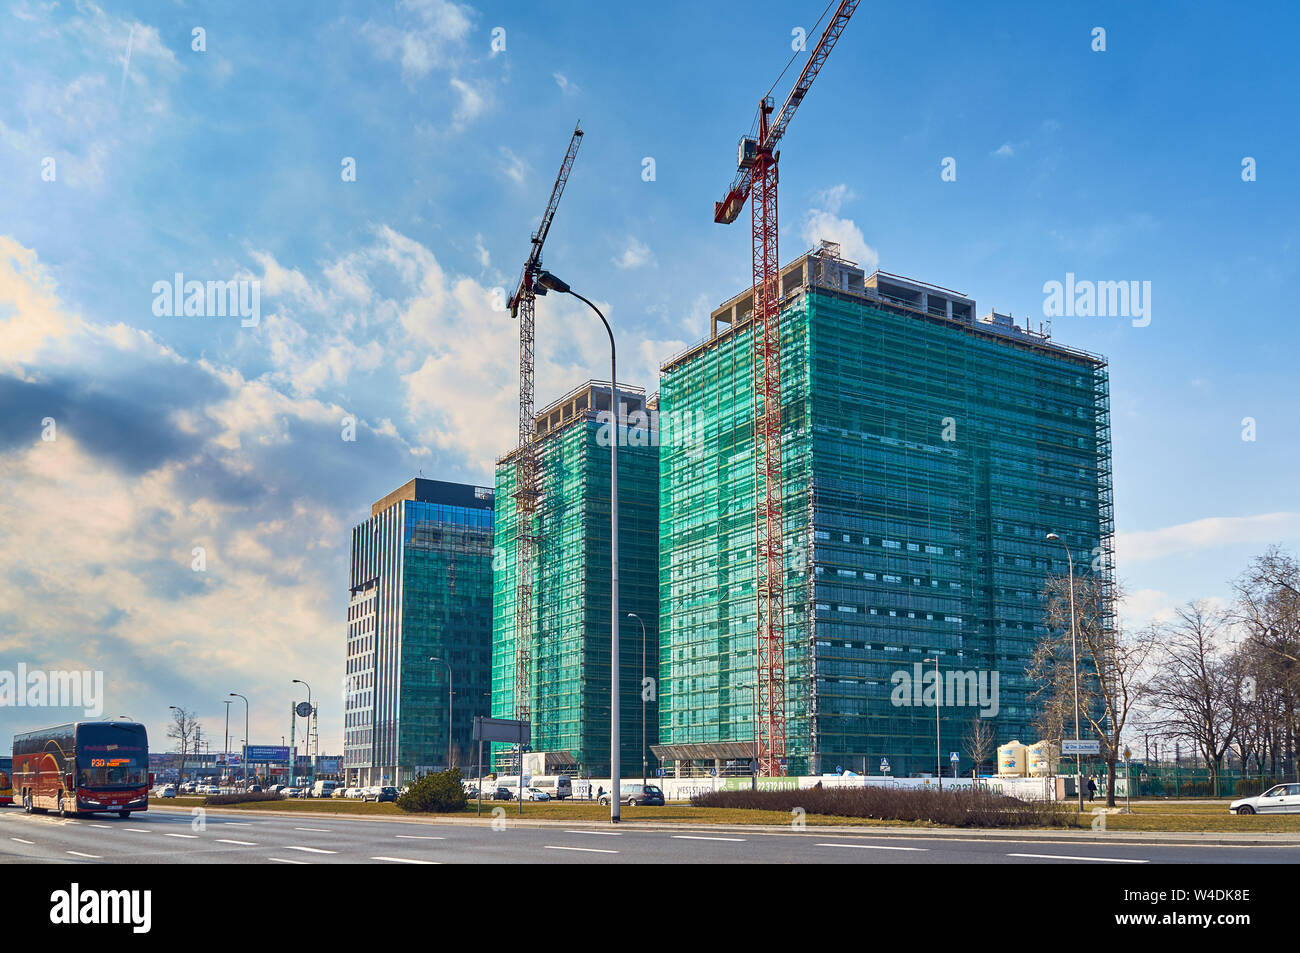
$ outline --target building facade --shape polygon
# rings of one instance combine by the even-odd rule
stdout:
[[[534,517],[537,558],[528,570],[532,575],[529,700],[533,752],[546,753],[547,769],[582,776],[608,776],[610,765],[611,568],[609,384],[587,382],[537,414],[538,502]],[[620,417],[618,463],[620,592],[620,750],[624,776],[640,776],[644,751],[655,742],[658,719],[656,681],[658,606],[657,598],[658,450],[643,389],[619,385]],[[513,452],[499,461],[496,474],[497,571],[494,578],[492,704],[494,717],[515,718],[516,596],[519,578],[515,493],[517,468]],[[516,755],[512,746],[497,745],[496,764],[513,774]]]
[[[781,291],[787,773],[880,772],[884,760],[895,775],[931,773],[936,769],[934,658],[947,691],[938,695],[942,770],[972,768],[965,738],[975,718],[992,718],[996,743],[1036,737],[1026,669],[1043,628],[1042,588],[1047,575],[1066,572],[1065,554],[1045,534],[1060,533],[1080,570],[1109,569],[1112,527],[1107,364],[1102,357],[1062,346],[998,313],[977,319],[974,300],[946,289],[880,272],[868,275],[827,243],[782,270]],[[695,413],[700,423],[692,440],[660,447],[660,754],[684,764],[733,759],[733,771],[754,747],[756,664],[750,294],[746,292],[713,312],[712,337],[662,366],[659,410],[665,418]]]
[[[492,558],[494,502],[492,489],[416,478],[373,505],[371,517],[353,529],[347,633],[344,763],[345,780],[351,785],[399,784],[418,774],[448,766],[449,707],[452,762],[467,768],[473,762],[472,717],[487,714],[491,659]]]

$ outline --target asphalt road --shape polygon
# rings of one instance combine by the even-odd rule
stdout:
[[[236,816],[208,812],[200,824],[187,813],[155,810],[123,820],[111,815],[65,819],[52,815],[26,815],[16,808],[0,809],[0,862],[123,864],[180,863],[216,864],[425,863],[696,863],[1107,864],[1125,867],[1146,863],[1300,863],[1300,846],[1176,846],[1152,843],[1063,842],[1037,837],[1020,840],[950,839],[817,831],[730,832],[709,828],[650,829],[627,827],[617,831],[582,826],[537,828],[505,825],[503,829],[468,824],[333,817]]]

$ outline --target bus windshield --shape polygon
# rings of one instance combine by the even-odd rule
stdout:
[[[147,784],[148,764],[147,740],[143,726],[136,724],[109,724],[79,725],[77,737],[77,786],[86,788],[139,787]]]

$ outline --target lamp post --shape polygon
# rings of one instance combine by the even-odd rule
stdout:
[[[448,771],[452,766],[453,732],[453,674],[451,665],[448,661],[436,656],[431,656],[429,661],[440,662],[447,667],[449,680],[448,697]],[[521,788],[523,783],[521,771],[520,782]]]
[[[740,688],[749,688],[753,702],[753,740],[751,774],[751,791],[757,791],[758,762],[758,725],[757,702],[757,685],[741,685]]]
[[[611,539],[611,755],[611,823],[620,822],[621,793],[620,732],[620,689],[618,529],[617,454],[619,438],[619,408],[616,363],[616,345],[611,326],[599,308],[585,297],[573,291],[569,285],[549,272],[541,271],[535,280],[542,290],[569,294],[584,302],[597,314],[605,328],[610,341],[612,438],[610,444]]]
[[[314,709],[312,702],[312,693],[310,685],[301,679],[293,679],[292,683],[302,684],[307,688],[309,713],[307,719],[307,729],[306,748],[309,761],[309,770],[310,782],[314,788],[315,776],[315,759],[312,748],[312,716]]]
[[[228,698],[224,703],[226,707],[225,716],[225,724],[224,747],[223,760],[224,758],[223,770],[228,776],[229,772],[229,742],[230,738],[229,727],[229,708],[232,703]]]
[[[1080,738],[1080,716],[1078,686],[1078,665],[1077,636],[1072,555],[1069,548],[1058,534],[1053,532],[1046,535],[1047,540],[1060,542],[1066,552],[1069,569],[1069,588],[1073,669],[1075,730],[1076,750],[1076,784],[1078,799],[1078,808],[1080,813],[1084,811],[1083,798],[1083,782],[1081,766],[1081,757],[1077,743]]]
[[[641,626],[642,641],[641,716],[642,738],[643,788],[648,784],[648,765],[646,723],[646,633],[644,622],[637,613],[628,613],[627,617],[637,619]]]
[[[241,698],[244,702],[246,711],[246,719],[245,746],[241,760],[244,785],[246,789],[248,785],[248,752],[249,742],[248,740],[251,736],[249,732],[249,706],[248,699],[242,694],[231,692],[228,696]]]
[[[941,748],[940,733],[940,708],[942,685],[939,674],[939,662],[937,651],[934,657],[923,659],[923,664],[933,662],[935,666],[936,677],[935,688],[936,732],[936,776],[938,780],[938,790],[942,790]]]

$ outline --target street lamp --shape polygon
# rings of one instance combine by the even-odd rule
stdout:
[[[626,617],[637,619],[641,626],[642,641],[641,712],[643,773],[643,789],[648,782],[648,755],[646,729],[646,633],[644,622],[636,613],[629,612]]]
[[[758,724],[757,701],[757,684],[753,685],[740,685],[735,687],[750,690],[753,701],[753,720],[752,724],[753,736],[751,775],[751,791],[757,791],[758,762]]]
[[[1077,743],[1080,739],[1080,716],[1078,686],[1078,659],[1073,566],[1072,555],[1068,547],[1056,532],[1046,534],[1046,540],[1060,542],[1066,552],[1069,569],[1069,588],[1073,667],[1076,764],[1076,783],[1079,813],[1083,813],[1083,782],[1081,766],[1081,757]]]
[[[232,703],[228,698],[224,703],[226,707],[225,718],[225,730],[223,760],[224,758],[223,771],[228,777],[229,771],[229,742],[230,738],[229,727],[229,708]]]
[[[612,823],[619,823],[621,800],[620,723],[619,583],[618,562],[618,520],[617,457],[619,417],[615,338],[608,320],[594,303],[571,289],[569,285],[549,272],[541,271],[535,281],[545,291],[570,294],[587,304],[599,317],[608,334],[611,354],[611,418],[613,430],[610,448],[611,538],[611,784],[613,791],[610,799]]]
[[[309,760],[310,774],[311,782],[314,787],[315,779],[315,759],[312,747],[312,716],[314,709],[312,702],[312,694],[310,685],[301,679],[293,679],[292,683],[302,684],[306,687],[308,694],[308,700],[309,714],[307,720],[307,729],[308,733],[306,746]]]
[[[942,690],[942,685],[939,674],[939,662],[937,651],[934,657],[922,659],[923,663],[933,662],[935,666],[936,677],[935,688],[936,732],[936,776],[938,780],[938,789],[942,791],[941,747],[940,734],[940,705]]]
[[[453,732],[452,726],[453,722],[453,674],[451,665],[448,661],[436,656],[431,656],[429,661],[440,662],[446,666],[449,678],[448,703],[448,771],[452,766]],[[520,783],[522,788],[522,773],[521,771]]]
[[[248,699],[242,694],[231,692],[228,697],[236,697],[240,698],[244,701],[246,712],[246,720],[245,743],[243,754],[241,759],[244,784],[246,789],[248,785],[248,756],[249,742],[248,740],[251,736],[249,732],[249,708]]]

